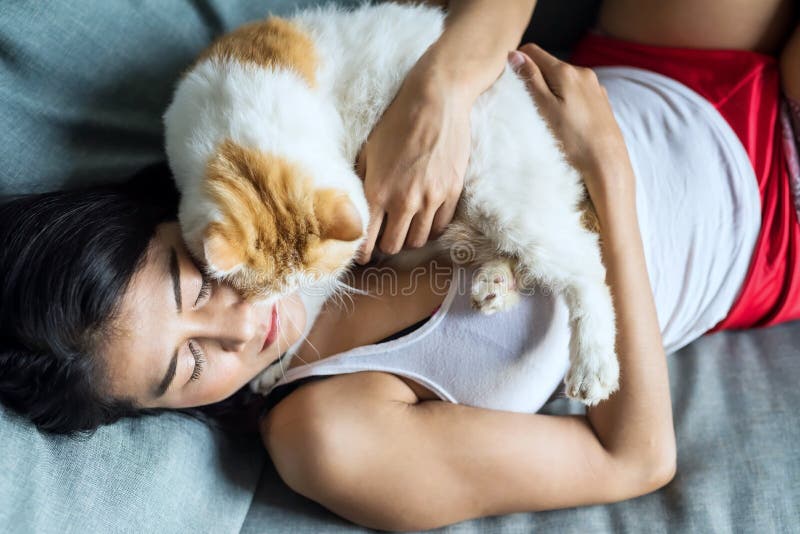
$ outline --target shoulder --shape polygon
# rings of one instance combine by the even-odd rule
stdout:
[[[366,371],[323,377],[300,384],[276,403],[259,419],[259,429],[266,443],[267,439],[285,431],[289,427],[296,428],[311,425],[320,420],[329,420],[331,416],[365,412],[377,408],[386,403],[395,403],[416,404],[420,399],[408,380],[389,373],[374,371]]]
[[[371,371],[337,375],[301,385],[259,420],[258,426],[262,442],[280,475],[291,488],[308,480],[328,476],[336,477],[337,467],[329,462],[348,451],[362,450],[364,443],[374,444],[381,434],[380,424],[392,421],[408,412],[404,407],[417,401],[416,395],[399,377],[388,373]]]

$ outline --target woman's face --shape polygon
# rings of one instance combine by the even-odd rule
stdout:
[[[133,398],[141,407],[187,408],[215,403],[232,395],[276,359],[301,337],[305,324],[305,309],[297,293],[284,297],[275,304],[275,316],[271,305],[245,302],[230,286],[213,282],[204,283],[203,275],[189,254],[182,240],[178,223],[160,224],[150,247],[144,267],[136,273],[122,299],[117,327],[102,352],[108,371],[109,391],[112,396]],[[275,327],[268,339],[273,323],[276,316]]]

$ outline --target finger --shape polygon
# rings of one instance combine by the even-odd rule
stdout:
[[[363,265],[369,262],[384,216],[384,212],[383,208],[370,206],[370,215],[366,238],[362,243],[359,249],[356,260],[359,264]]]
[[[530,94],[536,99],[538,104],[540,98],[548,99],[558,97],[548,84],[539,68],[528,55],[518,51],[514,51],[509,54],[509,60],[514,67],[515,71],[525,83]]]
[[[530,57],[534,62],[543,72],[546,78],[549,73],[562,66],[564,62],[546,51],[537,45],[532,43],[528,43],[517,49],[519,51]]]
[[[436,238],[441,235],[452,220],[456,209],[459,198],[459,196],[455,196],[446,200],[438,209],[433,219],[432,224],[431,237]]]
[[[431,208],[424,211],[417,212],[412,219],[407,237],[406,242],[409,247],[418,248],[424,246],[430,237],[432,221],[437,211],[437,208]]]
[[[406,238],[409,226],[414,213],[412,212],[396,212],[395,214],[387,213],[387,221],[381,241],[380,248],[385,254],[395,254],[401,250]]]
[[[534,44],[530,43],[520,47],[519,51],[530,58],[540,72],[551,92],[557,96],[561,97],[561,79],[566,69],[569,65]]]

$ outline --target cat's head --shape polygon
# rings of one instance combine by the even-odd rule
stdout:
[[[204,222],[188,234],[187,244],[194,255],[203,261],[212,277],[223,279],[248,298],[265,298],[287,294],[305,283],[313,283],[339,274],[352,262],[365,230],[365,222],[347,191],[333,188],[317,188],[313,179],[302,167],[281,157],[226,141],[220,144],[207,166],[202,195],[208,202],[203,209],[212,208],[212,217],[190,217],[190,207],[182,206],[182,224],[186,218]]]

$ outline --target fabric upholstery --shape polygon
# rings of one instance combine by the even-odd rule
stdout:
[[[40,433],[26,421],[0,405],[0,532],[48,534],[110,532],[238,532],[246,514],[266,456],[258,439],[245,439],[214,430],[204,423],[178,413],[122,421],[100,429],[90,438],[84,440]]]

